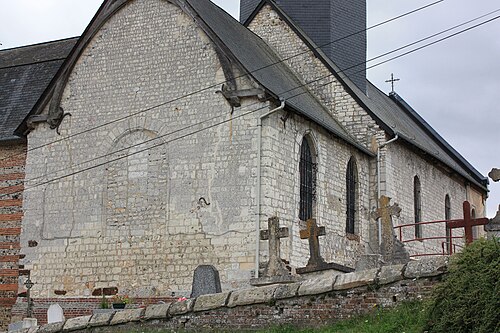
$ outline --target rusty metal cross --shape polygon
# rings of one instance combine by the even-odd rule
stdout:
[[[312,268],[314,267],[318,268],[327,264],[321,256],[320,253],[319,237],[326,235],[325,228],[324,226],[319,227],[316,222],[316,219],[308,219],[306,229],[300,231],[300,239],[308,239],[309,243],[310,257],[307,266]]]
[[[488,224],[489,219],[485,218],[481,218],[471,219],[471,207],[469,201],[464,201],[463,206],[463,210],[464,218],[456,220],[450,220],[446,222],[447,227],[451,229],[456,228],[464,228],[465,230],[466,244],[469,244],[473,242],[473,233],[472,228],[473,226],[484,225]]]
[[[269,260],[266,268],[264,274],[266,276],[270,276],[289,275],[289,272],[286,268],[280,256],[280,239],[283,238],[289,237],[289,229],[285,227],[279,227],[279,217],[272,217],[268,219],[268,230],[260,230],[260,240],[269,240]]]

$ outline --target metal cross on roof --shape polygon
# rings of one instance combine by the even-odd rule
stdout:
[[[400,80],[401,79],[396,79],[395,80],[394,75],[395,74],[391,73],[391,79],[389,80],[384,81],[388,83],[390,82],[391,84],[392,89],[391,93],[394,93],[395,92],[394,87],[394,82],[396,82]]]

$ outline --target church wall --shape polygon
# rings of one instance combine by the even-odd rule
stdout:
[[[393,219],[395,225],[409,224],[414,223],[414,198],[413,194],[414,182],[414,177],[418,175],[421,185],[421,197],[422,221],[445,220],[445,195],[449,194],[451,206],[451,219],[463,218],[463,202],[467,200],[465,184],[450,176],[441,169],[427,161],[400,142],[396,141],[387,146],[386,160],[381,160],[387,175],[383,175],[382,188],[386,195],[392,198],[392,203],[397,203],[402,210],[399,218]],[[442,253],[442,245],[445,239],[434,240],[417,241],[406,244],[411,254],[420,253]],[[444,224],[422,225],[422,237],[444,237],[446,233]],[[414,227],[403,228],[403,239],[415,239]],[[463,236],[463,229],[453,229],[453,236]],[[463,245],[463,239],[457,239],[452,242]],[[399,236],[397,230],[395,235]]]
[[[285,62],[311,91],[326,107],[334,118],[338,120],[356,140],[370,149],[374,138],[379,142],[384,141],[384,133],[373,120],[329,70],[313,53],[297,34],[288,26],[270,6],[266,4],[247,27],[268,43],[282,59],[287,59]]]
[[[310,256],[308,239],[300,239],[299,231],[306,228],[305,222],[299,220],[300,184],[299,162],[300,158],[300,149],[304,136],[309,138],[317,167],[316,180],[316,202],[313,209],[318,226],[325,226],[326,235],[320,237],[320,248],[322,256],[326,261],[352,267],[367,250],[369,237],[369,171],[370,165],[368,157],[343,141],[334,137],[317,125],[297,115],[291,116],[284,124],[285,112],[270,115],[264,122],[262,153],[262,198],[263,199],[261,229],[267,229],[267,218],[276,215],[280,217],[280,226],[288,226],[291,236],[281,240],[282,257],[290,262],[291,266],[297,268],[305,266]],[[356,234],[346,234],[346,175],[347,165],[351,156],[356,160],[358,180],[357,212],[355,224]],[[265,261],[267,242],[261,242]]]
[[[286,63],[310,90],[326,107],[333,117],[339,121],[354,138],[375,152],[377,144],[385,141],[386,137],[384,132],[331,73],[329,69],[312,53],[309,48],[287,24],[281,20],[279,16],[270,6],[266,4],[247,27],[269,44],[282,59],[286,59]],[[376,198],[376,164],[373,159],[367,172],[371,178],[368,198],[369,202],[367,207],[372,210],[376,208],[376,201],[371,198]],[[370,240],[370,246],[364,248],[369,254],[374,252],[378,243],[376,225],[367,221],[365,240]]]
[[[218,269],[225,290],[247,283],[254,267],[255,235],[255,172],[257,122],[255,113],[239,118],[244,113],[261,107],[264,113],[269,107],[252,99],[244,100],[241,108],[235,109],[232,121],[192,134],[231,117],[231,107],[217,91],[221,85],[170,103],[166,102],[225,80],[214,47],[190,17],[169,2],[157,0],[138,0],[130,2],[108,21],[86,49],[76,65],[65,89],[61,107],[72,115],[62,122],[59,136],[44,123],[30,133],[27,165],[28,183],[23,224],[22,251],[27,255],[23,261],[35,285],[32,291],[34,297],[90,296],[94,290],[105,287],[117,287],[119,292],[143,297],[189,295],[194,268],[201,264],[212,264]],[[93,130],[95,126],[108,122],[113,124]],[[37,241],[37,247],[27,247],[30,240]],[[40,184],[62,176],[58,181]],[[126,115],[125,120],[113,121]]]

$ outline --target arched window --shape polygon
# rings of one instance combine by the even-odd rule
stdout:
[[[358,192],[357,187],[357,168],[356,163],[354,158],[351,158],[348,163],[347,167],[346,176],[346,233],[351,234],[355,234],[355,223],[357,211],[357,196]]]
[[[418,176],[414,176],[414,213],[415,233],[415,238],[422,238],[422,226],[417,224],[422,221],[421,200],[421,185]]]
[[[451,203],[450,198],[448,194],[446,194],[445,199],[445,220],[450,220],[451,218]],[[451,241],[450,236],[451,238],[451,233],[450,229],[446,226],[446,250],[448,254],[452,253],[451,245]]]
[[[313,155],[311,151],[310,144],[305,136],[302,141],[300,152],[301,153],[299,165],[300,179],[300,197],[299,218],[304,221],[306,221],[313,217],[313,210],[315,198],[316,172],[316,166],[313,159]]]

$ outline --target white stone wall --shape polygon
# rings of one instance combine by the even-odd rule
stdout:
[[[194,269],[200,264],[212,264],[219,270],[225,290],[248,282],[254,265],[255,237],[255,172],[257,120],[254,113],[194,134],[188,134],[231,118],[231,107],[221,94],[215,94],[219,86],[173,102],[169,101],[222,81],[224,77],[213,45],[191,18],[170,2],[155,0],[138,0],[130,2],[107,22],[83,53],[72,73],[63,97],[62,108],[73,116],[66,117],[61,126],[61,136],[43,124],[29,134],[29,149],[72,135],[74,136],[29,152],[27,164],[27,187],[22,242],[26,268],[31,270],[31,278],[35,283],[33,296],[52,297],[54,290],[65,290],[67,296],[87,296],[96,288],[116,286],[122,292],[142,296],[189,292]],[[267,105],[248,98],[232,118]],[[41,182],[94,166],[102,165],[46,185],[36,186]],[[38,247],[27,248],[28,240],[37,240]],[[95,126],[108,122],[113,124],[93,130]],[[114,119],[130,116],[118,122]]]
[[[382,160],[386,173],[383,185],[386,195],[392,198],[392,202],[398,203],[402,210],[400,217],[395,219],[395,225],[409,224],[414,223],[414,206],[413,191],[414,177],[418,175],[421,185],[421,196],[422,222],[441,220],[445,220],[445,196],[449,194],[451,206],[451,218],[463,219],[463,202],[467,199],[465,184],[458,179],[453,178],[442,170],[425,160],[419,155],[411,151],[401,142],[397,141],[387,146],[386,159]],[[421,253],[438,253],[442,251],[441,245],[444,239],[418,241],[407,243],[410,254]],[[446,235],[445,225],[441,223],[433,225],[422,225],[422,237],[442,237]],[[405,227],[403,231],[403,239],[414,239],[414,227]],[[453,229],[453,236],[463,236],[463,229]],[[452,241],[463,246],[463,239]]]
[[[332,138],[332,135],[312,122],[306,121],[301,116],[292,116],[283,124],[284,112],[272,115],[264,120],[265,127],[263,131],[262,160],[263,171],[262,180],[262,228],[267,228],[267,218],[274,215],[279,216],[281,225],[289,228],[291,237],[282,240],[282,248],[283,258],[288,259],[293,267],[305,267],[309,258],[308,241],[300,239],[299,232],[305,228],[305,223],[299,220],[300,184],[299,164],[300,156],[300,147],[304,136],[309,136],[313,144],[311,148],[317,164],[316,202],[314,212],[318,225],[325,227],[327,235],[320,237],[320,246],[323,258],[327,261],[354,267],[359,257],[367,251],[369,234],[369,180],[370,168],[368,156],[338,139]],[[356,236],[346,234],[346,170],[350,157],[356,158],[358,173],[358,193],[356,229]],[[263,249],[267,245],[262,242]]]

